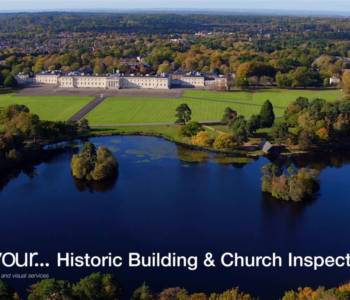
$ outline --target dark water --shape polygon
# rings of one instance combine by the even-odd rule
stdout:
[[[269,160],[262,158],[244,166],[219,164],[205,153],[189,153],[171,143],[152,137],[110,137],[92,139],[94,143],[106,145],[115,151],[120,163],[120,174],[117,181],[106,186],[87,187],[76,183],[70,175],[70,165],[71,151],[67,151],[36,167],[29,176],[22,173],[3,186],[0,195],[0,251],[38,251],[44,260],[55,261],[56,253],[68,251],[83,254],[104,255],[110,252],[122,255],[134,250],[148,255],[155,251],[164,253],[175,252],[181,255],[202,255],[208,251],[218,254],[228,251],[239,252],[243,255],[263,255],[276,252],[284,257],[290,250],[298,255],[342,255],[350,251],[349,230],[350,190],[350,165],[336,157],[328,157],[300,160],[299,164],[314,162],[321,170],[321,189],[313,201],[303,204],[291,204],[264,197],[260,191],[260,168]],[[350,279],[350,272],[345,269],[323,269],[316,272],[305,269],[219,269],[200,269],[193,272],[182,269],[103,269],[98,271],[115,273],[122,283],[127,295],[145,280],[155,292],[167,287],[180,286],[192,291],[221,291],[236,286],[264,299],[277,299],[282,296],[283,291],[307,285],[315,286],[324,285],[331,287]],[[52,277],[75,280],[98,270],[94,269],[57,269],[53,267],[48,271]],[[32,282],[25,280],[10,280],[10,284],[22,291]],[[201,163],[185,163],[178,158],[196,160],[205,160]],[[39,272],[32,269],[18,272]],[[43,268],[39,273],[48,273]],[[0,273],[10,273],[1,269]]]

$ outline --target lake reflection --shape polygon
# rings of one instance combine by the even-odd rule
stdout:
[[[77,147],[67,149],[38,164],[28,172],[19,171],[4,183],[0,196],[0,229],[1,251],[38,251],[44,259],[54,263],[56,253],[68,251],[83,254],[102,255],[111,252],[122,255],[135,250],[147,255],[155,251],[192,255],[202,255],[208,250],[219,256],[224,251],[237,251],[243,255],[259,255],[277,252],[284,257],[290,250],[299,255],[342,255],[350,249],[350,243],[347,238],[350,189],[348,182],[350,171],[349,159],[329,156],[300,157],[286,160],[282,163],[293,163],[299,166],[310,165],[321,169],[321,188],[315,200],[305,203],[285,203],[262,194],[260,189],[261,167],[269,161],[264,157],[245,165],[242,158],[227,159],[207,152],[190,151],[158,138],[148,137],[105,137],[90,139],[97,145],[104,145],[114,151],[120,163],[119,175],[116,181],[101,185],[88,185],[73,179],[70,172],[70,160]],[[56,269],[52,267],[49,274],[53,277],[74,280],[95,271],[114,272],[121,281],[127,294],[146,280],[156,292],[170,286],[182,286],[192,291],[218,291],[237,286],[264,299],[278,299],[283,291],[303,285],[321,285],[333,286],[350,279],[350,273],[344,269],[322,270],[316,273],[309,270],[291,269],[200,269],[194,272],[176,269],[144,269],[132,270],[125,268],[119,270],[103,269]],[[23,291],[31,282],[23,280],[9,282]]]

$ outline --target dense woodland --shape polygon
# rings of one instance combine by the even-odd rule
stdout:
[[[34,300],[45,300],[49,299],[62,300],[111,300],[126,299],[119,282],[110,274],[93,273],[76,283],[72,283],[63,280],[47,279],[41,281],[33,285],[28,289],[29,293],[28,298],[21,298],[18,293],[2,281],[0,281],[0,298],[6,300],[10,299],[17,300],[23,299]],[[247,293],[241,291],[237,288],[230,289],[221,293],[213,293],[209,294],[203,293],[189,293],[186,289],[178,287],[168,288],[159,293],[155,293],[146,283],[144,283],[131,294],[131,300],[220,300],[224,299],[231,300],[251,300],[258,299]],[[309,287],[301,288],[296,291],[286,291],[281,300],[314,300],[319,299],[346,300],[350,298],[350,284],[345,284],[332,289],[326,289],[322,287],[315,290]]]
[[[90,129],[86,120],[82,120],[79,122],[59,122],[43,121],[35,114],[31,113],[29,109],[23,105],[13,105],[0,109],[0,126],[1,130],[0,139],[0,170],[5,173],[9,170],[40,157],[43,144],[51,143],[63,140],[69,140],[87,134]]]
[[[21,72],[30,73],[52,70],[60,70],[66,72],[76,71],[91,74],[113,73],[118,70],[122,73],[149,74],[164,73],[179,71],[221,74],[237,73],[237,85],[243,87],[251,85],[277,85],[281,87],[315,87],[328,86],[330,76],[341,76],[343,70],[350,68],[350,19],[344,18],[308,17],[294,17],[230,15],[225,16],[198,14],[125,14],[41,13],[31,14],[0,14],[0,85],[10,86],[14,84],[8,76]]]

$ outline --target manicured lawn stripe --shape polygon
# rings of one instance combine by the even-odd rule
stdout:
[[[59,121],[66,121],[77,112],[90,101],[92,100],[92,97],[68,96],[17,96],[13,94],[7,94],[3,95],[0,95],[0,107],[2,108],[14,104],[19,104],[26,105],[33,113],[38,114],[40,118],[44,120]]]

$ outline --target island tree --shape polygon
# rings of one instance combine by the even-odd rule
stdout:
[[[262,191],[271,195],[275,198],[290,201],[294,201],[296,202],[311,198],[314,193],[318,190],[319,186],[319,178],[318,180],[319,173],[317,170],[306,168],[302,168],[297,170],[292,167],[285,169],[273,164],[269,163],[262,168],[263,175],[262,180]]]
[[[117,174],[118,168],[118,163],[116,159],[110,150],[104,147],[100,147],[96,150],[94,144],[88,142],[83,145],[82,149],[79,154],[73,156],[71,162],[71,167],[72,173],[74,177],[81,180],[94,181],[101,181],[114,178]]]

